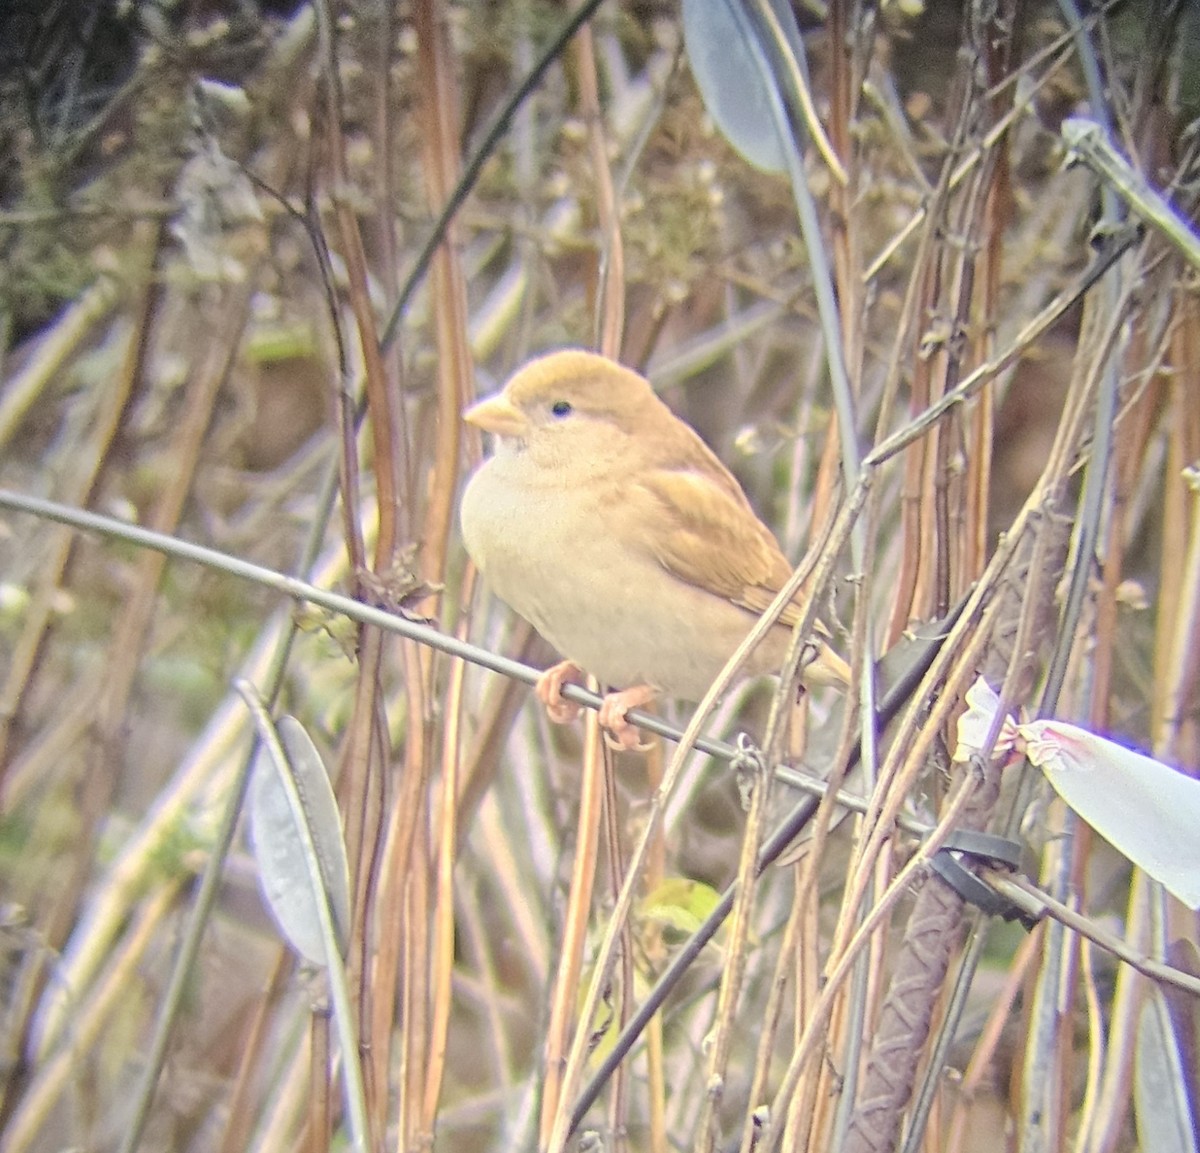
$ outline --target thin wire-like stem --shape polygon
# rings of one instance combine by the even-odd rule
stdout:
[[[547,70],[562,53],[577,31],[599,8],[601,0],[585,0],[576,11],[569,17],[547,45],[528,74],[499,111],[479,147],[464,168],[462,175],[441,211],[400,292],[382,334],[381,345],[386,351],[393,344],[414,293],[424,278],[434,254],[443,242],[447,228],[474,188],[488,160],[508,133],[514,113],[536,88]]]
[[[86,510],[72,508],[59,503],[0,489],[0,508],[19,510],[86,531],[93,531],[180,559],[200,564],[272,590],[298,602],[306,602],[352,620],[393,633],[453,657],[457,657],[521,683],[534,686],[542,671],[462,640],[420,620],[393,613],[219,551]],[[653,714],[631,709],[627,719],[645,730],[679,743],[685,737],[684,731]],[[726,742],[696,734],[690,745],[699,751],[731,762],[737,755],[737,749]],[[561,695],[590,709],[599,709],[603,697],[577,684],[564,684]],[[822,796],[825,786],[818,780],[793,774],[789,779],[796,786]],[[855,797],[843,798],[856,804]]]

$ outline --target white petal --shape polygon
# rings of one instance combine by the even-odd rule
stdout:
[[[1031,762],[1042,768],[1051,784],[1065,802],[1110,843],[1192,909],[1200,908],[1200,782],[1158,761],[1075,726],[1047,719],[1020,726]]]
[[[956,762],[965,762],[981,751],[991,729],[1000,700],[998,695],[983,678],[979,677],[965,694],[968,710],[960,717],[957,727],[957,742],[953,758]],[[1002,755],[1011,749],[1017,731],[1011,720],[1006,719],[995,747],[995,753]]]

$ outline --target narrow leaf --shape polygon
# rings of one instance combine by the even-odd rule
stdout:
[[[1139,1016],[1136,1038],[1134,1100],[1140,1148],[1158,1153],[1197,1153],[1197,1131],[1187,1090],[1182,1056],[1162,991],[1150,985]]]
[[[785,155],[777,134],[769,94],[751,48],[744,39],[740,25],[723,0],[683,0],[682,10],[685,46],[692,71],[706,108],[720,131],[748,163],[765,172],[783,172],[786,167]]]
[[[324,764],[317,749],[299,722],[287,715],[276,724],[301,810],[296,814],[289,792],[270,756],[264,752],[256,765],[250,800],[251,835],[266,901],[283,935],[308,962],[324,967],[326,959],[317,900],[328,901],[340,953],[344,957],[349,934],[350,910],[348,868],[337,807]],[[314,893],[310,871],[305,861],[305,839],[296,821],[303,819],[316,852],[325,893]]]

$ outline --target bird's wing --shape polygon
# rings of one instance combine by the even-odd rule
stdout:
[[[760,522],[731,479],[727,487],[700,471],[683,469],[656,469],[639,478],[628,494],[626,506],[635,540],[676,577],[728,599],[756,613],[763,611],[792,572],[771,532]],[[788,609],[781,620],[789,624],[795,615]]]

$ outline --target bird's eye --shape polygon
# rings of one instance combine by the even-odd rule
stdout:
[[[571,414],[573,408],[569,401],[559,400],[552,404],[550,410],[553,416],[557,418],[563,418]]]

